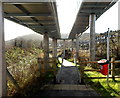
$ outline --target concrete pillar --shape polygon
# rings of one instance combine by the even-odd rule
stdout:
[[[74,39],[72,39],[71,44],[72,52],[74,48]]]
[[[57,57],[57,39],[55,38],[53,38],[53,57]]]
[[[96,53],[95,49],[96,51],[95,44],[96,46],[95,39],[95,27],[96,15],[95,14],[91,14],[89,19],[91,20],[89,20],[90,24],[90,60],[93,61],[95,60],[95,53],[96,55],[95,51]]]
[[[65,40],[63,40],[63,54],[65,58],[65,53],[66,45]]]
[[[76,35],[76,58],[80,57],[79,56],[79,38],[77,33]]]
[[[44,68],[45,66],[44,71],[45,69],[44,73],[45,72],[48,70],[49,66],[49,37],[48,32],[45,32],[44,35]]]
[[[120,1],[118,1],[118,30],[120,30]]]
[[[57,69],[56,71],[57,66],[56,68],[57,61],[56,63],[57,51],[57,39],[55,38],[53,38],[53,62],[52,66],[53,64],[54,75],[56,75],[56,74]]]
[[[1,1],[0,2],[0,98],[7,95],[7,87],[6,74],[6,70],[5,57],[5,47],[4,34],[4,24],[3,11],[3,5]]]

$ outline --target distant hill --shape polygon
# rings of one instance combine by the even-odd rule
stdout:
[[[22,47],[23,48],[32,47],[34,45],[40,47],[42,43],[43,39],[43,36],[39,34],[35,33],[37,34],[31,34],[23,36],[18,37],[14,39],[6,41],[5,44],[7,49],[8,48],[14,46]]]
[[[6,46],[6,48],[13,47],[11,46],[16,46],[24,48],[33,47],[31,46],[41,47],[39,48],[43,47],[43,35],[39,34],[35,33],[37,34],[31,34],[23,36],[21,36],[11,40],[5,42]],[[90,40],[90,36],[89,38],[90,34],[88,33],[83,33],[85,34],[81,35],[79,39],[81,40],[79,41],[89,41]],[[59,44],[63,45],[63,41],[62,40],[58,40],[58,44]],[[69,47],[71,43],[71,41],[68,40],[66,44],[68,44]],[[63,37],[66,38],[67,38],[67,34],[63,34]],[[52,40],[50,39],[49,41],[51,45],[52,41]]]
[[[66,34],[61,34],[61,37],[64,38],[68,38],[69,34],[65,33]]]
[[[90,34],[89,33],[85,33],[81,35],[79,39],[81,41],[86,41],[90,40]]]
[[[5,48],[9,48],[14,46],[15,39],[14,41],[14,39],[10,39],[12,40],[5,41]]]
[[[23,36],[17,37],[17,39],[21,39],[30,40],[38,40],[42,41],[43,40],[43,36],[40,34],[36,34],[38,33],[34,34],[31,34]]]
[[[85,33],[81,35],[79,40],[82,41],[89,41],[90,39],[90,33]],[[100,35],[100,33],[96,33],[96,35]]]

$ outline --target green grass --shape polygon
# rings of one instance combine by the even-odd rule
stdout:
[[[109,84],[107,85],[106,79],[86,79],[85,82],[86,83],[90,85],[98,92],[103,96],[110,96],[115,97],[116,96],[120,96],[120,79],[116,79],[116,82],[115,82],[111,79],[109,79]],[[85,77],[105,77],[105,76],[98,72],[92,72],[88,71],[90,72],[85,72]]]

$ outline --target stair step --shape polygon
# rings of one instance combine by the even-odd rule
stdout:
[[[55,85],[46,85],[41,88],[41,90],[83,90],[81,91],[85,90],[84,91],[86,90],[93,91],[92,87],[91,89],[89,85],[71,85],[61,84],[57,84]]]

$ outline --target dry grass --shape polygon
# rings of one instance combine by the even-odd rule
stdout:
[[[37,57],[42,53],[42,50],[34,48],[27,49],[23,49],[15,47],[11,48],[6,50],[6,58],[7,68],[8,70],[17,82],[22,89],[24,86],[25,85],[28,83],[29,83],[30,79],[31,81],[33,77],[35,77],[39,76],[38,67],[37,61]],[[13,94],[17,92],[17,91],[14,85],[9,79],[10,78],[7,78],[8,94],[8,96],[12,96]]]

